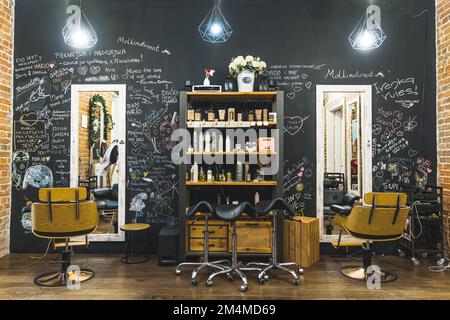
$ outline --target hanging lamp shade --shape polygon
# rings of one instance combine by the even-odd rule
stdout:
[[[217,2],[216,1],[214,5],[202,22],[198,27],[198,30],[203,40],[212,43],[219,43],[226,42],[231,35],[233,31],[231,27],[225,18]]]
[[[360,19],[350,35],[348,39],[352,47],[357,50],[369,50],[374,49],[380,47],[386,38],[387,37],[381,28],[381,12],[379,7],[375,5],[370,5],[366,11]]]
[[[98,39],[96,33],[88,19],[85,13],[80,6],[76,5],[71,5],[67,8],[66,12],[69,16],[66,24],[62,31],[64,42],[68,45],[75,48],[80,49],[86,49],[94,47],[96,44]]]

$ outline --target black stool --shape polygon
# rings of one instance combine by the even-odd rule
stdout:
[[[177,275],[181,274],[181,267],[194,267],[192,273],[191,282],[194,286],[198,283],[196,277],[197,277],[197,273],[203,269],[210,269],[223,270],[226,268],[219,264],[225,263],[229,264],[230,261],[224,260],[209,262],[209,241],[208,218],[209,214],[214,213],[214,209],[210,203],[206,201],[201,201],[188,209],[187,216],[190,220],[191,219],[195,218],[195,214],[199,212],[203,213],[205,217],[205,227],[203,232],[204,236],[204,241],[203,262],[186,262],[179,264],[176,268],[176,273]]]
[[[268,278],[268,272],[274,269],[278,269],[283,270],[291,274],[293,278],[293,284],[298,286],[300,281],[296,272],[297,270],[298,274],[303,274],[303,268],[294,262],[278,263],[277,240],[277,215],[278,211],[283,211],[285,216],[289,218],[296,214],[290,205],[282,198],[277,198],[273,200],[262,200],[255,205],[255,212],[257,216],[262,216],[272,212],[273,219],[272,232],[272,258],[270,263],[252,262],[246,265],[255,265],[265,268],[261,270],[258,276],[258,283],[263,284]],[[297,267],[295,271],[286,267],[293,266]]]
[[[231,222],[232,226],[232,265],[226,269],[218,271],[210,275],[207,280],[206,283],[207,286],[211,286],[213,278],[218,275],[222,274],[226,274],[230,280],[233,274],[237,274],[241,278],[243,283],[240,288],[242,292],[246,291],[248,287],[248,281],[246,276],[242,271],[261,271],[261,269],[259,268],[240,267],[237,260],[237,243],[236,222],[244,212],[250,216],[254,218],[254,208],[247,202],[243,202],[237,205],[221,205],[217,206],[215,210],[215,214],[218,218],[222,220]]]
[[[131,240],[131,233],[135,232],[139,232],[146,231],[147,233],[147,247],[149,242],[149,234],[148,229],[149,231],[150,226],[149,224],[141,223],[134,223],[130,224],[125,224],[120,226],[120,230],[125,231],[126,243],[126,253],[125,257],[122,257],[120,261],[123,263],[132,264],[144,263],[150,259],[149,255],[138,258],[132,255]]]

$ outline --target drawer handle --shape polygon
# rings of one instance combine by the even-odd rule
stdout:
[[[257,226],[260,224],[256,223],[246,223],[247,226]]]
[[[216,232],[214,231],[209,231],[210,234],[214,234]]]

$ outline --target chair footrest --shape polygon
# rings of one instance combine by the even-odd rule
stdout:
[[[70,241],[68,244],[69,247],[74,246],[83,246],[87,245],[87,242],[85,241]],[[55,242],[54,244],[54,248],[61,248],[66,246],[65,242]]]
[[[334,247],[361,247],[363,246],[363,242],[339,242],[341,243],[335,242],[331,242],[331,245]]]

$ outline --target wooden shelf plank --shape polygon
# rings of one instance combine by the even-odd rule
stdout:
[[[186,181],[186,185],[189,186],[276,186],[278,182],[274,181],[270,181],[250,182],[239,182],[235,181],[229,182],[216,181],[212,182],[198,182]]]
[[[263,121],[252,121],[250,124],[250,121],[242,121],[243,125],[238,125],[238,122],[227,122],[217,121],[219,122],[211,121],[188,121],[187,124],[187,128],[242,128],[259,127],[276,126],[278,122],[272,121],[267,121],[266,125]]]
[[[277,91],[257,91],[255,92],[187,92],[188,99],[199,101],[212,100],[229,100],[227,101],[236,100],[256,99],[259,100],[274,100],[277,95]]]
[[[234,152],[188,152],[185,154],[190,155],[275,155],[278,153],[274,152],[250,152],[240,151],[236,151]]]

